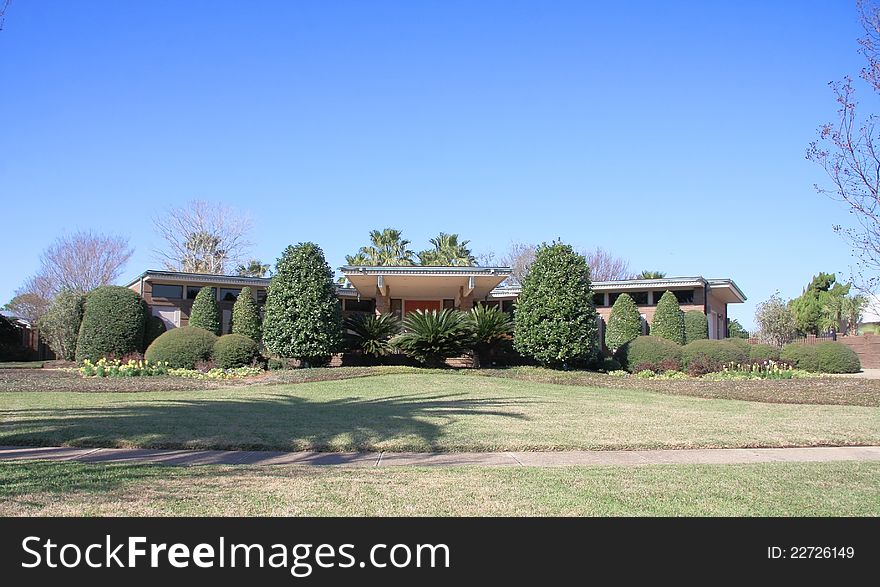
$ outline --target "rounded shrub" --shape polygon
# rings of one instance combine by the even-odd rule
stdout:
[[[687,343],[693,342],[697,340],[704,340],[709,338],[708,333],[708,320],[705,314],[698,310],[690,310],[684,314],[685,338]]]
[[[749,352],[748,348],[726,339],[724,340],[697,340],[682,347],[682,356],[684,364],[688,366],[697,359],[701,364],[712,363],[722,366],[731,363],[741,364],[747,362],[749,358]]]
[[[197,362],[210,360],[213,354],[214,346],[218,338],[215,334],[202,328],[191,326],[175,328],[162,334],[147,348],[145,358],[152,362],[158,361],[167,362],[171,368],[179,368],[194,369]]]
[[[682,347],[676,343],[656,336],[641,336],[623,345],[618,351],[616,358],[628,371],[635,372],[636,367],[640,370],[645,368],[657,371],[661,369],[661,363],[665,370],[673,369],[675,365],[681,366],[682,358]]]
[[[667,290],[661,297],[656,308],[651,326],[651,335],[669,340],[681,345],[685,344],[685,328],[684,315],[674,294]]]
[[[194,299],[189,319],[189,325],[207,330],[218,336],[221,332],[222,325],[220,309],[217,303],[215,289],[210,287],[202,287],[199,291]]]
[[[848,346],[839,342],[826,341],[815,344],[819,369],[822,373],[856,373],[861,370],[861,366],[859,358],[855,351]]]
[[[749,346],[749,359],[755,361],[762,361],[771,360],[778,361],[780,358],[781,348],[768,344],[754,344]]]
[[[213,358],[218,367],[226,369],[252,365],[259,356],[260,352],[259,345],[256,341],[245,335],[233,333],[219,337],[214,344],[213,351]]]
[[[149,316],[145,325],[144,344],[145,348],[147,347],[162,334],[168,330],[163,320],[157,316]]]
[[[780,359],[799,369],[814,372],[819,372],[819,365],[817,345],[813,345],[804,343],[791,343],[784,346],[780,354]]]
[[[119,286],[101,286],[92,291],[86,296],[85,305],[76,343],[76,361],[81,362],[87,359],[93,362],[105,357],[120,358],[128,354],[141,352],[143,348],[147,306],[137,293],[130,289]]]

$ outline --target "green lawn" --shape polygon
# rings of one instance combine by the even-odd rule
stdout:
[[[630,389],[603,389],[450,373],[400,374],[285,385],[262,385],[141,393],[3,392],[0,396],[0,444],[147,447],[230,448],[298,450],[474,451],[833,445],[880,444],[880,408],[862,406],[777,404],[669,395]]]
[[[43,367],[46,361],[27,361],[25,362],[0,362],[0,369],[39,369]]]
[[[501,468],[481,467],[376,469],[309,467],[169,467],[142,465],[22,462],[0,464],[0,515],[92,516],[241,515],[394,516],[455,515],[480,516],[876,516],[880,515],[880,462],[778,463],[747,465],[676,465],[631,467]]]

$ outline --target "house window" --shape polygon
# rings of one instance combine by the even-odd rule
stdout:
[[[391,299],[391,313],[400,318],[402,317],[402,299]]]
[[[187,286],[187,299],[194,300],[200,290],[202,289],[201,286]]]
[[[653,305],[657,305],[659,303],[660,299],[665,292],[665,290],[661,291],[654,291],[653,294]]]
[[[694,304],[694,290],[678,290],[673,292],[679,303],[680,304]]]
[[[615,302],[620,295],[620,293],[609,293],[608,296],[608,304],[609,306],[613,306]]]
[[[512,313],[514,310],[514,306],[515,300],[503,300],[501,304],[501,308],[503,312]]]
[[[220,288],[220,301],[235,301],[242,290],[240,289]]]
[[[498,301],[478,301],[476,305],[480,305],[488,307],[496,307],[496,308],[500,307],[500,302]]]
[[[264,305],[267,299],[267,290],[262,289],[264,290],[256,290],[256,301],[258,305]]]
[[[594,293],[593,296],[593,301],[595,306],[598,307],[604,306],[604,293]]]
[[[183,286],[179,285],[153,284],[152,289],[152,298],[181,299],[183,292]]]
[[[372,299],[364,299],[360,300],[354,299],[345,299],[344,306],[345,310],[351,312],[360,312],[367,313],[375,311],[375,301]]]
[[[453,299],[444,299],[443,302],[443,308],[446,309],[454,309],[455,307],[455,300]]]
[[[648,305],[648,292],[632,292],[629,294],[632,298],[636,305]]]

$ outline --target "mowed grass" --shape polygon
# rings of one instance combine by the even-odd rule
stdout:
[[[777,404],[668,395],[629,389],[605,389],[436,372],[425,374],[401,374],[275,386],[261,385],[200,390],[133,393],[8,392],[0,394],[0,445],[57,445],[98,447],[205,448],[349,451],[476,451],[779,446],[880,444],[880,408],[857,406]]]
[[[404,468],[264,467],[168,467],[144,465],[22,462],[0,464],[0,516],[531,516],[880,516],[880,462],[780,463],[741,465],[679,465],[543,468],[515,467]]]

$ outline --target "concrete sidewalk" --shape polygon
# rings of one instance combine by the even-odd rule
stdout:
[[[347,453],[185,450],[120,449],[49,447],[14,447],[2,446],[0,450],[0,461],[43,460],[97,463],[143,463],[175,465],[287,465],[376,467],[417,466],[522,466],[546,467],[580,465],[714,464],[790,462],[880,461],[880,446],[783,448],[602,451],[518,452],[479,453]]]

